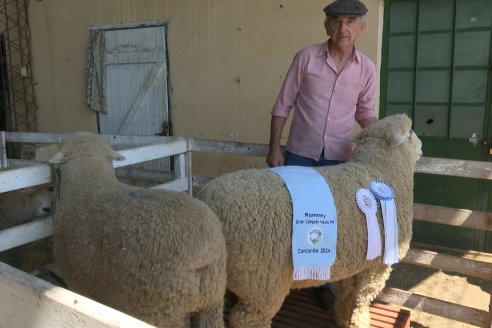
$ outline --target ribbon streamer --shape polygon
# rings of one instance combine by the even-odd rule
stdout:
[[[336,208],[330,188],[323,176],[312,167],[290,166],[282,166],[268,169],[282,178],[290,194],[292,202],[292,255],[294,268],[293,275],[293,280],[329,280],[331,275],[331,267],[335,261],[336,257],[337,231],[337,221]]]
[[[366,218],[368,234],[368,239],[367,260],[372,260],[376,258],[381,255],[381,240],[380,235],[379,226],[376,215],[377,209],[377,204],[376,200],[372,194],[368,189],[360,188],[356,193],[356,201],[358,206],[361,211],[365,214]]]
[[[389,184],[383,181],[375,180],[370,183],[370,188],[375,197],[379,199],[381,204],[384,225],[385,239],[385,246],[384,263],[390,265],[399,262],[398,230],[396,207],[394,199],[394,190]]]

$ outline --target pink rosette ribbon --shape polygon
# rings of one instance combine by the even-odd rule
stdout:
[[[356,193],[356,201],[359,208],[365,215],[367,224],[368,236],[367,260],[372,260],[376,258],[381,255],[381,239],[380,234],[379,227],[376,215],[377,209],[377,203],[375,198],[369,190],[364,188],[359,188]]]

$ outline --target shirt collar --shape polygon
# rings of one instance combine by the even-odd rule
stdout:
[[[321,47],[320,48],[320,52],[319,50],[318,56],[324,56],[328,57],[328,42],[330,42],[329,40],[321,45],[323,46]],[[360,62],[360,53],[356,48],[354,45],[354,50],[352,55],[351,56],[351,60],[354,61]]]

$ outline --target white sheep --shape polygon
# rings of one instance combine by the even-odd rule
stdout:
[[[337,166],[315,168],[329,183],[336,204],[338,223],[338,237],[335,262],[331,268],[330,281],[339,281],[340,290],[335,303],[336,322],[343,327],[369,327],[369,304],[384,286],[391,270],[391,266],[383,264],[381,257],[368,261],[366,257],[368,239],[365,217],[356,204],[355,195],[358,188],[368,188],[372,180],[384,180],[394,188],[398,219],[400,259],[407,253],[412,234],[413,176],[416,162],[421,154],[421,142],[411,130],[411,121],[406,115],[395,115],[383,119],[361,131],[356,141],[357,145],[349,161]],[[228,256],[227,269],[227,287],[239,299],[232,309],[229,320],[230,326],[235,328],[260,327],[270,327],[271,320],[279,309],[290,290],[322,285],[328,281],[310,280],[294,281],[291,245],[292,208],[290,195],[281,178],[267,169],[255,169],[236,172],[216,178],[203,187],[197,196],[211,207],[221,220],[226,240]],[[382,235],[383,229],[380,210],[378,219]]]
[[[205,204],[187,195],[171,191],[146,189],[123,184],[117,180],[111,161],[125,159],[115,151],[98,135],[87,133],[76,133],[71,137],[63,141],[59,151],[49,161],[58,164],[55,180],[54,232],[53,236],[55,257],[67,286],[71,289],[158,327],[223,327],[223,299],[226,281],[225,265],[226,257],[225,242],[218,218]]]
[[[45,185],[41,185],[7,192],[0,193],[0,231],[27,223],[35,219],[48,216],[52,206],[53,193],[51,187]],[[40,241],[33,244],[23,245],[0,253],[0,261],[23,270],[31,271],[34,265],[44,261],[44,259],[49,258],[49,254],[45,253],[44,241]]]
[[[44,186],[38,186],[0,193],[0,230],[2,230],[22,224],[26,223],[35,218],[47,217],[51,209],[53,194],[51,188],[43,185]]]

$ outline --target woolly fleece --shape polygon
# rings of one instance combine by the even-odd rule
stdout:
[[[111,160],[124,159],[99,136],[87,133],[77,133],[63,142],[59,152],[50,159],[51,163],[60,163],[57,171],[55,186],[56,194],[54,214],[54,254],[65,281],[70,289],[159,327],[203,327],[218,328],[223,327],[223,299],[226,281],[225,267],[226,256],[225,243],[220,224],[215,214],[203,203],[184,194],[172,191],[144,189],[120,183],[116,178]]]
[[[270,321],[280,308],[290,289],[303,288],[321,285],[327,281],[292,281],[293,270],[291,248],[292,208],[290,196],[282,180],[277,174],[265,169],[252,169],[229,174],[213,179],[196,196],[209,205],[222,222],[226,240],[228,256],[227,269],[227,288],[237,296],[238,301],[233,308],[229,319],[230,327],[238,328],[257,327],[270,327]],[[421,142],[415,135],[410,133],[411,120],[404,115],[395,115],[383,119],[363,130],[356,139],[357,145],[350,160],[342,165],[315,168],[327,181],[332,191],[337,209],[338,225],[337,258],[332,268],[331,281],[339,281],[341,290],[336,299],[335,311],[338,324],[343,327],[369,327],[369,304],[383,288],[391,270],[390,266],[383,264],[381,256],[371,261],[366,261],[367,233],[365,217],[355,203],[355,193],[360,188],[368,188],[371,181],[377,179],[386,181],[394,188],[398,215],[400,258],[406,254],[412,236],[413,176],[416,162],[421,154]],[[378,217],[383,244],[384,240],[381,213],[379,208]]]

